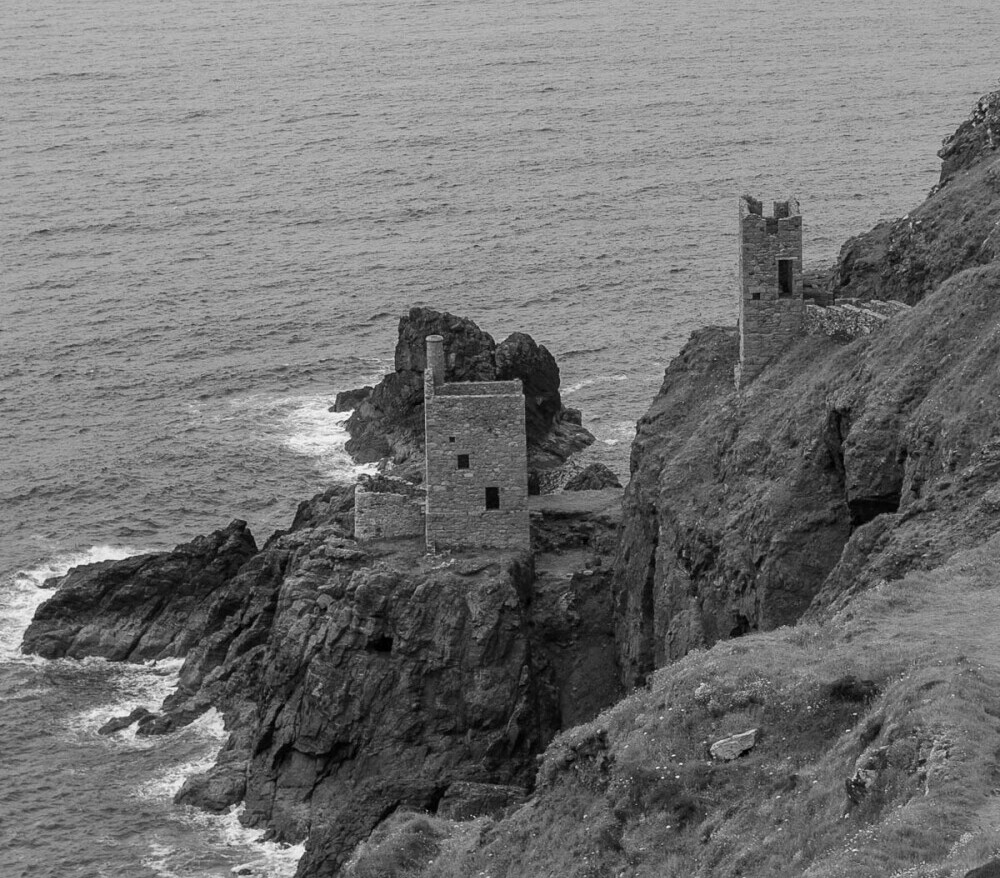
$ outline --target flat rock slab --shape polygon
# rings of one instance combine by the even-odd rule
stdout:
[[[745,732],[722,739],[712,744],[710,748],[710,753],[713,758],[725,761],[731,761],[751,750],[756,744],[758,733],[758,729],[752,729]]]

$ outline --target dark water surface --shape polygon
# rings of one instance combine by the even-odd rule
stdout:
[[[698,325],[734,321],[735,202],[742,189],[768,198],[797,193],[804,209],[807,264],[829,264],[845,237],[917,205],[938,175],[937,147],[996,80],[1000,12],[992,0],[810,4],[788,0],[716,0],[712,2],[428,2],[281,0],[270,3],[11,0],[0,29],[0,515],[0,765],[0,861],[11,876],[195,876],[220,874],[248,859],[275,876],[291,873],[295,855],[252,844],[233,817],[209,818],[170,807],[168,798],[186,770],[210,757],[223,734],[218,717],[158,742],[97,738],[96,726],[131,704],[152,704],[170,688],[170,670],[20,659],[15,650],[44,576],[77,561],[166,547],[242,516],[260,539],[289,520],[297,501],[350,472],[339,418],[326,410],[336,392],[372,379],[390,366],[398,315],[419,302],[471,317],[499,339],[515,329],[529,332],[559,358],[568,402],[582,408],[604,459],[624,476],[633,426],[658,387],[666,362]]]

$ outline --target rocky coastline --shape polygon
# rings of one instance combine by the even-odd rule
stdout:
[[[729,326],[694,332],[638,425],[624,495],[606,472],[532,499],[532,552],[467,551],[427,555],[420,540],[359,542],[353,536],[353,486],[335,486],[301,504],[292,524],[258,546],[244,522],[166,552],[74,569],[37,612],[22,649],[48,658],[184,659],[177,692],[105,731],[167,734],[215,706],[231,734],[211,772],[188,780],[177,800],[218,812],[245,801],[248,823],[278,840],[308,840],[298,876],[993,875],[1000,752],[1000,91],[984,96],[941,151],[942,177],[924,205],[845,243],[836,266],[809,276],[817,299],[895,300],[911,305],[860,338],[803,337],[740,394],[732,386],[738,334]],[[394,476],[419,481],[424,337],[441,333],[449,352],[449,381],[523,379],[535,487],[563,487],[578,470],[571,457],[593,439],[562,405],[557,364],[543,346],[517,332],[499,345],[470,320],[414,308],[401,319],[394,371],[374,388],[360,388],[333,403],[352,410],[348,451]]]

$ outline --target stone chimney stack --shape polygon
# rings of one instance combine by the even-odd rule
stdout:
[[[444,338],[439,335],[431,335],[426,337],[426,353],[427,369],[431,370],[433,377],[434,388],[440,387],[445,381],[445,369]]]

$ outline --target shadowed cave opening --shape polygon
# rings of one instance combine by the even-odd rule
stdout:
[[[383,653],[391,653],[393,646],[393,641],[392,637],[385,635],[372,638],[368,642],[367,647],[368,651]]]

